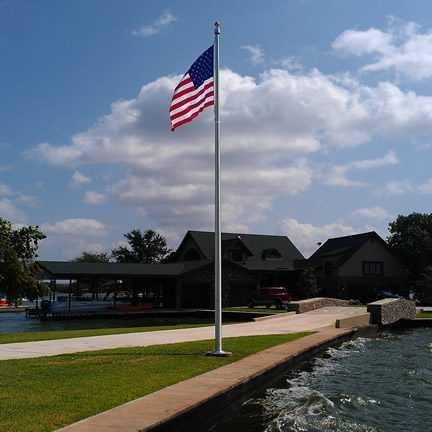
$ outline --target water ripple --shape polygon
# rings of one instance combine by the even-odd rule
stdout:
[[[261,432],[287,432],[291,431],[318,432],[348,431],[357,432],[388,432],[425,431],[432,430],[432,370],[432,329],[418,329],[410,331],[386,332],[377,338],[360,338],[346,343],[337,349],[329,349],[323,355],[303,364],[300,368],[291,370],[278,383],[247,402],[236,416],[235,422],[228,420],[213,430],[226,432],[242,430]]]

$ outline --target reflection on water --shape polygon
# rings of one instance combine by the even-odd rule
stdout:
[[[346,343],[340,349],[329,349],[324,355],[304,364],[301,368],[292,370],[279,382],[245,403],[235,416],[215,426],[213,432],[249,431],[253,432],[294,431],[316,432],[353,431],[365,432],[392,431],[432,431],[432,329],[417,329],[403,332],[384,333],[380,338],[362,338]]]
[[[2,312],[0,315],[0,333],[30,332],[35,331],[74,330],[88,329],[111,328],[120,328],[150,326],[211,323],[215,320],[212,316],[208,318],[192,316],[169,316],[153,317],[139,316],[103,318],[87,318],[43,321],[35,318],[26,318],[25,312]]]

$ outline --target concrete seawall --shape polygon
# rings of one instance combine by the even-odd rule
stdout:
[[[291,301],[287,306],[288,311],[294,311],[298,314],[304,313],[319,309],[325,307],[341,307],[349,305],[349,301],[334,298],[320,297],[316,297],[308,299],[297,301]]]
[[[389,325],[397,322],[402,319],[409,320],[414,320],[416,317],[416,309],[415,302],[413,301],[397,298],[388,298],[367,304],[367,310],[371,315],[371,323],[381,326]]]
[[[188,380],[179,383],[107,411],[58,430],[57,432],[129,432],[144,431],[148,432],[189,431],[193,428],[203,431],[204,424],[212,423],[212,416],[229,407],[240,402],[253,391],[277,378],[289,368],[331,347],[337,346],[346,341],[361,336],[377,332],[377,326],[366,326],[356,329],[328,329],[294,341],[271,348]]]

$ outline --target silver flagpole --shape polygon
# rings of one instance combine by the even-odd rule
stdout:
[[[214,94],[215,128],[215,350],[206,354],[208,355],[221,356],[230,356],[231,352],[226,352],[222,350],[222,303],[221,299],[222,295],[221,282],[221,233],[220,210],[220,128],[219,105],[219,48],[220,26],[219,22],[216,22],[214,32],[215,36],[214,49]]]

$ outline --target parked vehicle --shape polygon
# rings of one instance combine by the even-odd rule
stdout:
[[[399,298],[403,299],[403,297],[401,296],[388,291],[378,291],[377,294],[377,299],[379,300],[387,298]]]
[[[249,307],[252,308],[255,306],[263,305],[264,306],[270,307],[274,304],[277,309],[281,309],[292,299],[292,294],[287,292],[286,288],[282,287],[264,287],[259,289],[257,293],[255,293],[249,301]]]

